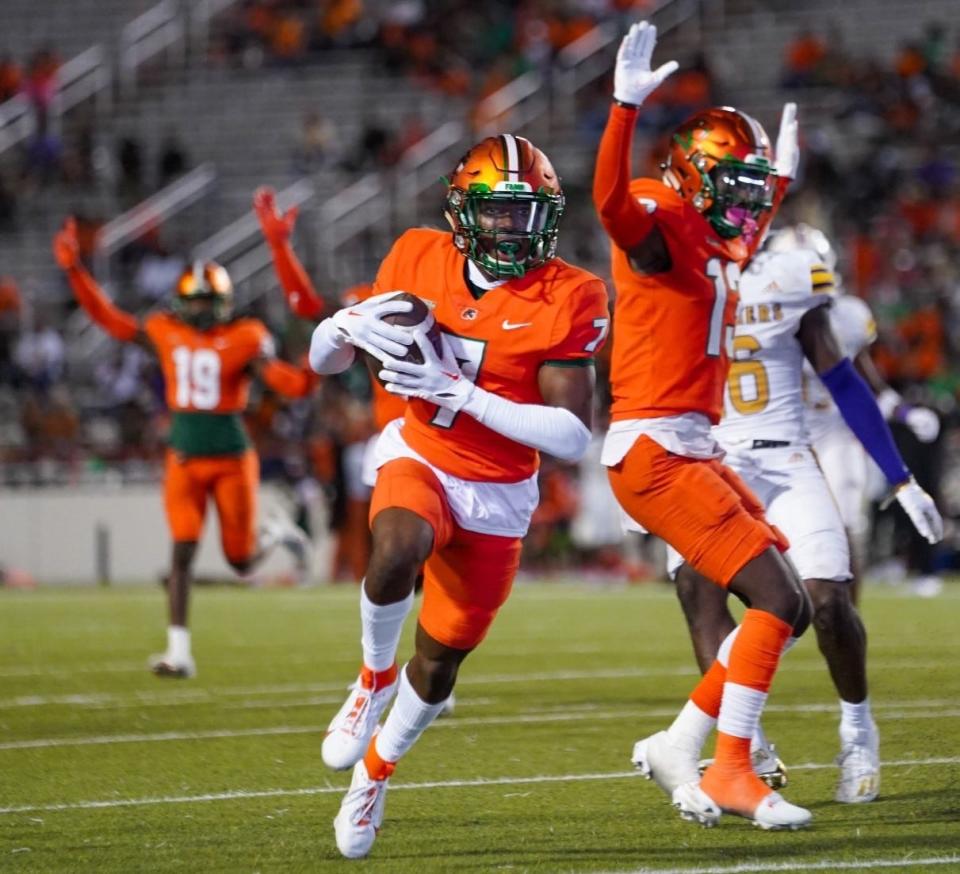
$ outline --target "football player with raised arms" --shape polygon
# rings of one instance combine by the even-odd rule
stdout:
[[[174,289],[171,311],[155,311],[142,318],[117,308],[80,261],[76,225],[72,217],[56,235],[53,245],[55,259],[66,275],[75,297],[94,322],[118,341],[138,343],[157,355],[162,369],[171,423],[164,478],[164,505],[173,544],[170,574],[167,579],[169,625],[167,651],[151,659],[151,670],[159,676],[186,678],[196,673],[187,621],[191,570],[202,531],[208,498],[212,497],[218,512],[224,557],[238,574],[248,575],[277,543],[288,547],[303,570],[306,559],[305,535],[289,519],[271,518],[257,534],[257,494],[260,466],[240,416],[246,406],[251,378],[260,377],[272,390],[289,397],[305,397],[317,381],[312,371],[276,359],[273,339],[259,319],[233,317],[233,287],[225,268],[213,262],[196,262],[183,272]]]
[[[879,738],[867,695],[866,634],[851,593],[852,572],[846,532],[836,504],[813,451],[805,422],[805,366],[811,368],[853,433],[887,477],[893,498],[899,502],[919,532],[932,544],[942,538],[942,521],[931,498],[917,485],[905,467],[871,389],[857,373],[833,332],[830,315],[835,290],[832,272],[817,252],[789,245],[794,231],[786,230],[786,244],[773,236],[742,273],[733,358],[726,387],[724,417],[712,430],[730,466],[762,500],[769,520],[790,539],[789,556],[813,601],[813,629],[840,698],[840,777],[835,796],[839,802],[871,802],[879,791]],[[727,607],[727,594],[697,573],[674,549],[668,550],[668,569],[675,579],[701,670],[706,672],[735,623]],[[689,773],[699,752],[692,736],[679,745],[664,731],[637,744],[644,765],[661,784],[669,786],[669,773]],[[772,773],[778,763],[760,730],[753,741],[754,767],[761,776]]]
[[[389,391],[409,398],[403,420],[388,424],[377,444],[378,473],[371,506],[373,553],[361,591],[362,665],[357,687],[331,722],[321,750],[325,764],[336,769],[353,768],[352,782],[333,825],[340,853],[353,859],[368,854],[382,821],[388,781],[396,764],[440,712],[455,683],[460,663],[482,640],[510,590],[519,562],[521,541],[538,500],[536,474],[540,450],[569,461],[580,459],[589,444],[595,376],[593,359],[610,325],[603,281],[557,257],[557,230],[565,202],[559,180],[544,152],[522,137],[505,134],[484,139],[464,156],[448,181],[445,214],[453,233],[424,229],[407,230],[396,242],[379,269],[371,299],[337,311],[315,329],[310,354],[312,367],[321,374],[345,370],[359,347],[384,362],[380,375]],[[415,579],[425,574],[413,657],[398,670],[396,658],[401,628],[412,604]],[[389,324],[381,315],[409,311],[412,302],[392,299],[399,290],[418,296],[431,309],[426,321],[412,329]],[[426,333],[432,321],[443,331],[438,351]],[[379,718],[395,693],[396,700],[379,732]],[[424,363],[413,363],[410,342],[415,342]]]
[[[630,178],[633,130],[643,101],[679,66],[672,61],[651,69],[657,29],[644,21],[632,26],[619,47],[614,74],[614,101],[598,152],[593,193],[599,216],[612,241],[613,276],[617,291],[611,375],[612,417],[602,456],[616,498],[635,523],[673,545],[696,569],[745,602],[749,608],[669,730],[672,737],[696,736],[718,724],[716,759],[699,780],[696,766],[672,778],[668,789],[683,818],[714,825],[725,811],[744,816],[763,828],[797,828],[809,824],[812,815],[771,790],[753,771],[749,747],[783,649],[809,625],[810,605],[802,584],[783,555],[787,539],[764,518],[762,505],[734,472],[721,463],[722,452],[709,430],[720,418],[734,327],[740,269],[757,246],[796,167],[798,157],[795,106],[785,106],[774,160],[762,126],[747,114],[726,106],[697,113],[674,132],[661,180]]]

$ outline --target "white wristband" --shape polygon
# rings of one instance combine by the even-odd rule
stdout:
[[[476,386],[461,410],[492,430],[519,443],[545,452],[565,461],[578,461],[585,453],[591,438],[590,432],[580,419],[570,411],[561,407],[513,402]]]
[[[332,318],[327,318],[316,327],[312,335],[309,353],[309,362],[312,369],[319,374],[334,374],[342,372],[349,368],[355,357],[355,348],[339,332]]]

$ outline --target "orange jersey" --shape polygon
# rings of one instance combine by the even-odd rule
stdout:
[[[373,416],[376,429],[381,432],[388,423],[403,416],[406,406],[406,400],[402,397],[392,394],[386,390],[380,382],[371,374]],[[360,284],[350,288],[341,296],[345,305],[350,305],[364,301],[373,295],[373,286],[369,284]]]
[[[609,323],[606,288],[600,279],[557,258],[522,278],[510,280],[474,299],[465,280],[466,260],[452,243],[449,232],[413,228],[400,237],[382,264],[373,289],[375,294],[399,289],[417,295],[428,304],[458,359],[465,376],[484,389],[517,403],[543,404],[538,384],[539,368],[545,364],[564,366],[589,365],[605,337]],[[456,477],[474,481],[516,482],[534,475],[539,462],[538,452],[487,428],[465,413],[456,414],[421,399],[411,399],[407,406],[402,434],[407,444],[430,463]]]
[[[594,201],[602,223],[612,239],[612,273],[616,290],[615,325],[611,364],[612,420],[671,416],[690,412],[703,413],[715,424],[721,416],[738,296],[739,269],[751,256],[751,249],[742,238],[722,239],[698,210],[673,189],[655,179],[630,179],[630,156],[637,109],[614,105],[601,141],[594,178]],[[668,269],[646,275],[634,269],[627,254],[655,230],[660,230],[671,262]],[[771,221],[790,179],[778,179],[773,208],[760,219],[761,229]],[[759,245],[761,233],[752,245]]]
[[[274,353],[273,340],[263,323],[255,319],[241,319],[203,331],[197,330],[172,314],[159,312],[145,318],[143,329],[157,351],[165,381],[167,406],[174,412],[236,413],[242,411],[247,403],[250,381],[249,364],[257,358],[271,358]]]
[[[738,299],[739,266],[727,258],[713,229],[690,204],[665,185],[649,178],[632,181],[629,192],[649,210],[666,241],[672,264],[668,270],[647,276],[632,269],[625,250],[613,246],[612,273],[616,289],[615,324],[611,364],[612,419],[648,418],[699,412],[716,424],[721,415]]]

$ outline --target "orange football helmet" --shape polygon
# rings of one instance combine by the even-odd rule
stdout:
[[[540,266],[556,256],[558,225],[565,203],[559,179],[546,155],[525,138],[508,134],[484,138],[460,160],[449,181],[444,213],[453,230],[453,242],[460,251],[488,273],[498,278],[516,278]]]
[[[178,317],[200,330],[208,330],[216,324],[226,323],[232,317],[233,307],[233,285],[228,273],[222,266],[215,262],[203,262],[198,260],[184,270],[176,283],[175,290],[174,309]]]
[[[759,231],[758,216],[772,208],[775,176],[772,166],[772,152],[769,139],[763,127],[749,115],[730,107],[716,107],[698,112],[678,127],[672,136],[667,159],[661,166],[664,182],[679,193],[704,215],[720,236],[728,239],[743,236],[748,244]]]

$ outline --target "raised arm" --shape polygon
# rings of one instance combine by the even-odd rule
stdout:
[[[75,219],[71,217],[65,221],[63,228],[54,236],[53,251],[56,262],[65,273],[75,297],[94,322],[115,338],[122,341],[148,343],[147,338],[137,317],[116,307],[82,264],[79,254],[79,246]]]
[[[644,21],[632,26],[621,42],[617,56],[614,80],[614,102],[599,148],[594,178],[593,197],[601,221],[614,243],[624,251],[631,252],[655,229],[654,217],[629,193],[633,133],[640,105],[679,65],[673,60],[652,71],[650,64],[656,41],[656,27]]]
[[[273,188],[261,187],[255,192],[253,205],[264,235],[270,247],[275,269],[290,310],[299,317],[316,321],[322,317],[325,307],[291,245],[289,240],[298,214],[297,207],[292,207],[281,215],[277,208]]]

